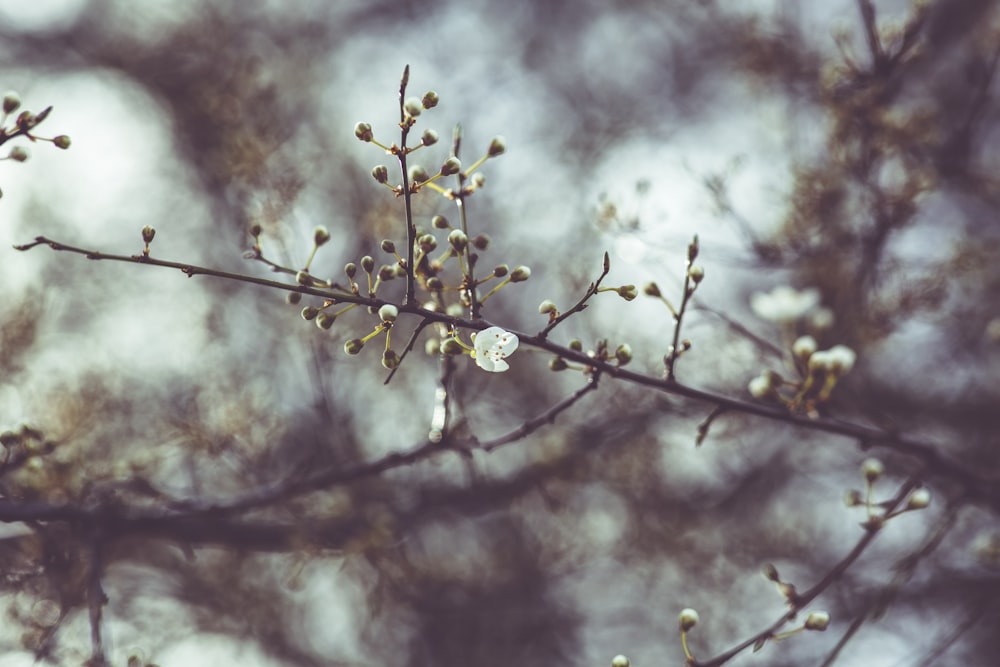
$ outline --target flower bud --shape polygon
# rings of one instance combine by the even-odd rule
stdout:
[[[569,349],[578,352],[582,352],[583,348],[582,340],[576,339],[571,339],[568,344]]]
[[[618,655],[613,658],[611,663],[611,667],[630,667],[630,661],[626,656],[622,655]]]
[[[432,356],[437,355],[441,353],[441,341],[436,338],[428,338],[425,342],[425,352],[428,356]]]
[[[381,248],[383,252],[390,254],[395,254],[396,250],[394,243],[390,240],[386,239],[381,242]]]
[[[427,278],[426,283],[427,289],[436,291],[443,289],[444,285],[440,278],[436,277]]]
[[[430,109],[436,107],[439,101],[439,98],[437,93],[433,91],[429,91],[424,94],[421,103],[424,109]]]
[[[635,285],[625,285],[618,288],[617,291],[618,295],[627,301],[632,301],[637,297],[638,293]]]
[[[391,304],[385,304],[378,309],[378,316],[382,322],[394,322],[398,316],[398,308]]]
[[[353,280],[356,274],[357,270],[357,265],[352,262],[345,264],[345,273],[349,279]]]
[[[315,307],[311,306],[307,306],[302,309],[300,314],[303,319],[307,321],[310,321],[316,318],[319,313],[319,309]]]
[[[537,311],[541,314],[556,314],[558,311],[556,306],[554,302],[550,300],[546,299],[539,306]]]
[[[374,269],[374,259],[370,256],[367,255],[361,258],[361,266],[363,270],[367,273],[371,274]]]
[[[450,232],[448,238],[449,244],[454,248],[456,252],[460,253],[464,252],[468,245],[468,237],[461,229],[455,229]]]
[[[830,614],[824,611],[817,611],[809,614],[805,622],[804,627],[806,630],[819,631],[825,631],[830,623]]]
[[[688,272],[688,276],[692,282],[696,285],[702,281],[704,277],[704,269],[700,266],[694,266],[694,265],[689,268]]]
[[[439,215],[435,215],[432,219],[432,226],[437,229],[447,229],[451,227],[447,219],[443,216]]]
[[[763,398],[769,395],[773,389],[773,377],[769,372],[765,372],[750,381],[748,385],[748,392],[755,398]]]
[[[775,566],[771,563],[766,563],[762,571],[764,577],[770,581],[775,582],[779,582],[780,578],[779,574]]]
[[[909,497],[906,508],[909,510],[918,510],[928,507],[931,499],[931,495],[928,489],[924,488],[917,488]]]
[[[16,92],[10,91],[3,96],[3,111],[6,115],[12,113],[18,109],[21,104],[21,100],[19,96]]]
[[[371,142],[373,138],[372,126],[368,123],[360,122],[356,124],[354,132],[356,137],[363,142]]]
[[[623,366],[629,363],[633,357],[632,348],[626,343],[625,343],[618,346],[615,352],[615,356],[619,366]]]
[[[688,259],[689,263],[694,261],[697,257],[699,252],[699,243],[697,235],[695,235],[692,242],[688,247]]]
[[[344,346],[345,352],[349,355],[358,355],[364,346],[364,342],[360,339],[356,338],[347,341]]]
[[[430,129],[427,129],[422,133],[421,142],[423,146],[429,146],[433,145],[438,142],[439,138],[438,134],[434,130]]]
[[[335,322],[336,316],[325,312],[318,315],[315,321],[318,327],[325,330],[329,330]]]
[[[409,169],[409,177],[412,183],[422,183],[430,179],[429,175],[423,167],[419,165],[415,165]]]
[[[519,266],[510,273],[509,280],[514,283],[526,281],[530,278],[531,270],[528,266]]]
[[[141,233],[142,239],[145,244],[150,244],[153,240],[155,236],[155,229],[151,226],[147,225],[142,228]]]
[[[387,183],[388,179],[388,168],[384,165],[377,165],[372,169],[371,174],[374,179],[379,183],[383,184]]]
[[[509,267],[505,264],[501,264],[494,268],[493,273],[494,277],[500,278],[506,276],[509,271]]]
[[[303,295],[299,292],[288,292],[286,295],[286,302],[291,305],[296,305],[300,303]]]
[[[456,174],[461,170],[461,161],[455,157],[449,157],[442,165],[440,169],[441,176],[448,176]]]
[[[29,155],[26,149],[20,146],[15,146],[10,150],[8,154],[8,158],[17,162],[24,162],[28,159]]]
[[[424,234],[417,239],[417,242],[422,251],[427,252],[433,251],[437,246],[437,240],[432,234]]]
[[[561,357],[555,356],[550,359],[548,365],[549,369],[555,372],[559,372],[567,369],[568,365],[566,361]]]
[[[486,233],[480,234],[473,238],[471,242],[476,249],[482,251],[486,250],[488,247],[490,242],[490,238]]]
[[[296,273],[296,282],[300,285],[307,286],[312,284],[312,278],[307,271],[302,270]]]
[[[314,228],[314,242],[316,246],[322,246],[330,240],[330,236],[329,232],[325,226],[320,225]]]
[[[844,502],[847,507],[857,507],[865,504],[863,496],[861,492],[855,489],[851,489],[845,495]]]
[[[394,268],[392,266],[384,265],[378,270],[378,279],[383,282],[387,282],[394,279],[396,276]]]
[[[684,608],[679,615],[679,627],[682,632],[686,632],[693,628],[699,621],[699,616],[696,610],[689,608]]]
[[[404,103],[404,109],[405,113],[412,117],[418,117],[423,110],[423,106],[420,99],[414,97],[410,97]]]
[[[505,139],[501,136],[497,136],[492,139],[488,149],[488,156],[492,158],[503,154],[506,150]]]
[[[861,469],[863,476],[869,483],[871,483],[882,477],[885,471],[884,466],[881,461],[875,458],[868,458],[863,461]]]
[[[486,175],[481,172],[476,172],[471,179],[471,183],[474,188],[477,189],[484,187],[486,179]]]
[[[441,350],[444,354],[452,356],[463,354],[464,349],[460,342],[454,338],[448,338],[443,341],[441,345]]]
[[[400,362],[400,359],[397,353],[391,349],[386,349],[383,353],[381,362],[384,368],[391,370],[397,368]]]
[[[260,223],[254,222],[256,223],[252,223],[248,229],[248,232],[252,237],[256,238],[260,236],[262,232],[262,227]]]
[[[816,340],[811,336],[806,335],[800,337],[793,343],[792,350],[794,356],[804,361],[808,360],[817,350],[818,346]]]

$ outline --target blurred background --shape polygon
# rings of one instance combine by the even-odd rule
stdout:
[[[438,359],[421,353],[430,328],[387,387],[376,349],[347,357],[342,343],[370,332],[373,318],[355,310],[326,332],[303,320],[282,293],[250,285],[48,251],[10,249],[39,236],[123,256],[141,252],[143,225],[156,227],[153,256],[279,280],[265,265],[244,258],[259,223],[265,256],[293,268],[305,263],[317,224],[333,235],[312,263],[313,273],[342,279],[344,265],[368,254],[385,263],[381,239],[405,245],[401,202],[369,176],[389,156],[354,137],[355,122],[369,122],[382,143],[397,141],[399,77],[408,63],[413,96],[434,89],[442,102],[418,119],[443,139],[414,156],[432,172],[447,157],[453,128],[460,122],[465,165],[503,134],[508,152],[481,168],[487,182],[467,203],[471,231],[492,237],[480,265],[530,265],[532,280],[502,289],[483,310],[489,321],[527,333],[543,328],[542,299],[568,310],[611,257],[610,286],[655,282],[677,304],[690,240],[698,235],[705,274],[682,331],[693,345],[677,364],[679,381],[750,401],[746,383],[767,368],[789,376],[790,343],[802,333],[856,350],[859,363],[841,383],[826,413],[932,442],[942,456],[996,480],[1000,455],[1000,184],[998,83],[1000,7],[988,0],[783,2],[556,1],[532,2],[38,0],[0,6],[0,88],[17,91],[29,111],[55,106],[37,134],[71,136],[69,151],[20,139],[31,158],[0,163],[0,431],[8,433],[0,494],[6,501],[151,514],[271,487],[315,470],[341,471],[425,443],[439,385]],[[452,453],[238,513],[119,527],[103,549],[104,640],[110,664],[207,665],[605,665],[622,652],[637,666],[683,662],[676,614],[693,606],[702,618],[688,640],[697,658],[715,655],[765,628],[783,613],[785,601],[759,572],[768,561],[802,590],[816,584],[862,535],[863,509],[844,507],[845,492],[864,488],[858,465],[872,454],[886,462],[875,496],[889,498],[909,476],[921,476],[933,494],[931,507],[892,519],[869,550],[814,603],[834,618],[828,632],[800,634],[728,664],[883,666],[994,665],[1000,646],[1000,524],[995,509],[968,501],[962,483],[884,448],[734,413],[720,416],[699,448],[696,429],[713,407],[604,378],[599,389],[529,437],[492,452]],[[79,521],[9,521],[0,528],[0,666],[83,663],[90,655],[87,539]],[[449,387],[457,434],[487,440],[516,428],[587,383],[579,372],[551,373],[547,355],[521,349],[506,374],[486,374],[462,358]],[[606,293],[553,332],[554,342],[631,344],[633,369],[660,378],[674,323],[661,301]],[[821,308],[795,321],[770,321],[750,307],[752,296],[782,285],[819,290]],[[426,190],[414,199],[417,224],[429,230],[431,215],[458,216],[452,204]]]

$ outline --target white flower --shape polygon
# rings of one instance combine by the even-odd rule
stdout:
[[[769,293],[754,293],[751,298],[751,307],[755,314],[764,319],[777,322],[789,322],[799,319],[816,308],[820,302],[820,291],[815,288],[809,288],[799,291],[787,286],[777,286]]]
[[[499,327],[494,326],[481,331],[474,338],[474,357],[478,366],[489,372],[502,372],[508,369],[509,365],[504,359],[512,354],[517,349],[519,341],[517,336]]]

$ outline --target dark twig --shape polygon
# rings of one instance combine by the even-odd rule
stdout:
[[[571,308],[550,321],[545,328],[540,331],[538,335],[538,339],[545,339],[551,330],[570,316],[576,313],[584,310],[587,306],[587,301],[596,294],[602,281],[608,274],[610,270],[610,258],[606,251],[604,254],[602,272],[595,281],[590,284],[583,297]]]
[[[105,667],[107,663],[101,629],[102,614],[103,606],[109,601],[102,587],[101,579],[103,571],[103,547],[101,534],[98,530],[91,538],[89,551],[87,600],[89,609],[89,617],[91,632],[91,657],[88,663],[88,667]]]

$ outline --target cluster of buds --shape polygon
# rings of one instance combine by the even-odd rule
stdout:
[[[818,350],[818,344],[812,336],[806,335],[795,340],[791,349],[792,363],[800,379],[789,381],[773,370],[765,370],[749,382],[748,391],[754,398],[778,400],[793,412],[803,411],[812,416],[818,416],[816,406],[829,400],[836,385],[856,364],[856,352],[844,345],[837,345],[825,350]]]
[[[850,507],[865,507],[867,518],[861,525],[867,530],[878,530],[891,518],[907,512],[921,510],[929,506],[931,499],[930,491],[925,487],[919,487],[910,491],[905,504],[894,510],[888,510],[891,501],[883,502],[874,501],[874,486],[885,474],[884,464],[877,458],[869,457],[862,462],[860,470],[865,484],[865,490],[861,491],[854,489],[848,491],[845,497],[845,504]]]
[[[631,362],[633,358],[632,347],[627,343],[621,343],[612,349],[606,339],[599,339],[593,349],[586,351],[586,357],[601,362],[613,362],[621,368]],[[576,370],[585,373],[593,373],[593,366],[568,363],[562,356],[553,356],[549,362],[549,368],[553,371]],[[583,343],[578,339],[572,339],[566,347],[575,352],[583,353]]]
[[[42,141],[51,143],[61,149],[68,149],[72,143],[68,135],[60,135],[50,138],[38,136],[34,132],[35,128],[39,125],[48,117],[52,110],[51,106],[36,114],[26,110],[17,113],[21,106],[21,100],[18,94],[11,91],[4,95],[2,103],[2,116],[0,116],[0,146],[18,136],[24,136],[32,142]],[[10,160],[16,162],[25,162],[29,157],[28,151],[22,146],[13,146],[1,160]],[[13,115],[13,123],[10,127],[7,123]]]

